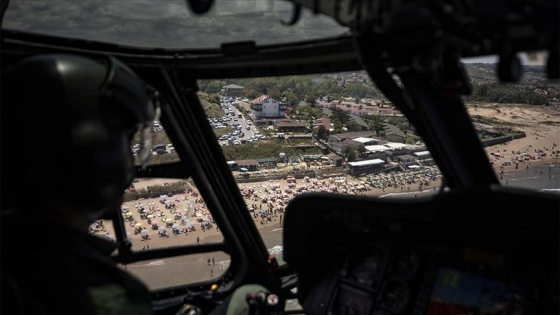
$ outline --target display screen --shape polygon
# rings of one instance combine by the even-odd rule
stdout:
[[[525,294],[519,287],[509,285],[503,282],[460,271],[452,268],[444,267],[440,267],[437,272],[433,289],[426,314],[430,315],[481,314],[524,314]]]

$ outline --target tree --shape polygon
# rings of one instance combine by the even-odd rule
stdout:
[[[204,90],[208,93],[218,93],[222,90],[222,86],[220,82],[218,81],[212,81],[206,86],[206,90]]]
[[[280,100],[281,94],[277,87],[269,87],[271,88],[267,88],[267,93],[268,97],[272,98],[276,100]]]
[[[357,151],[354,148],[348,147],[345,151],[346,154],[345,155],[347,160],[349,161],[353,161],[357,159],[358,155]]]
[[[373,118],[373,129],[379,136],[382,132],[384,135],[384,127],[380,117],[376,115],[374,115]]]
[[[285,92],[286,101],[287,105],[291,106],[295,106],[299,103],[299,99],[293,92],[289,91]]]
[[[317,138],[322,139],[326,139],[326,131],[327,131],[325,126],[324,125],[320,125],[318,128],[317,134]]]
[[[312,106],[316,105],[316,97],[312,96],[314,95],[309,95],[305,98],[305,102]]]
[[[351,131],[357,132],[355,131],[361,131],[362,129],[361,125],[360,125],[354,121],[349,121],[347,125],[347,128]]]
[[[262,93],[254,89],[250,88],[245,88],[243,91],[242,95],[246,98],[250,99],[254,99],[260,96]]]
[[[359,144],[359,145],[356,150],[357,150],[357,151],[360,155],[360,156],[364,154],[367,151],[364,144],[363,143]]]

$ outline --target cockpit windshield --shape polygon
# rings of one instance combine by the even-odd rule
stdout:
[[[332,18],[322,15],[315,15],[306,9],[301,9],[301,18],[297,24],[292,26],[286,25],[292,18],[292,4],[282,0],[217,0],[209,12],[199,16],[192,12],[185,1],[178,0],[166,1],[111,1],[97,0],[95,1],[11,1],[4,17],[3,29],[95,41],[135,47],[169,49],[202,49],[219,48],[222,43],[253,40],[257,45],[278,44],[339,36],[347,32],[348,28],[341,26]]]

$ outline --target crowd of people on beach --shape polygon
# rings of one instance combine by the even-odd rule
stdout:
[[[377,195],[385,192],[387,188],[406,190],[422,189],[441,177],[436,167],[426,167],[397,173],[369,175],[361,178],[355,178],[349,175],[326,178],[315,178],[305,177],[297,180],[294,176],[289,176],[285,179],[239,184],[240,191],[253,218],[258,225],[282,224],[283,215],[286,205],[297,195],[309,192],[324,192],[357,195]],[[195,186],[191,187],[181,194],[149,199],[125,202],[122,206],[122,214],[126,224],[128,238],[136,238],[140,241],[150,241],[155,236],[162,239],[167,239],[195,233],[197,235],[185,241],[200,243],[200,232],[213,231],[219,231],[215,221]],[[102,220],[91,226],[90,232],[111,239],[115,238],[110,232],[106,230]]]
[[[378,173],[357,177],[347,175],[324,178],[311,178],[307,176],[298,179],[289,175],[283,179],[271,179],[264,181],[238,184],[240,191],[257,226],[264,226],[272,224],[282,225],[283,214],[289,201],[298,195],[310,192],[322,192],[354,195],[377,196],[388,193],[409,192],[420,192],[427,189],[437,189],[441,184],[442,176],[437,166],[423,166],[386,173]],[[151,240],[152,231],[157,231],[157,236],[164,239],[197,233],[189,242],[200,243],[200,232],[219,230],[203,199],[193,185],[183,193],[173,196],[162,196],[153,199],[125,202],[122,207],[122,214],[127,223],[127,233],[130,237],[139,235],[139,241]],[[525,150],[513,150],[510,156],[499,152],[495,147],[490,156],[500,179],[504,180],[504,171],[510,169],[529,168],[531,162],[536,163],[540,160],[554,159],[559,153],[558,144],[554,142],[549,147],[537,148],[529,147]],[[91,234],[99,234],[110,239],[115,239],[107,230],[102,221],[97,221],[90,229]]]

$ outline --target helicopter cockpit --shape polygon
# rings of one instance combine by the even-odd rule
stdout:
[[[90,234],[114,241],[118,249],[110,256],[121,268],[143,280],[150,290],[152,310],[157,315],[202,314],[555,314],[559,312],[560,151],[555,143],[541,150],[536,145],[538,138],[554,141],[555,132],[514,133],[526,113],[526,125],[560,126],[560,40],[559,1],[365,0],[200,0],[146,1],[101,1],[2,1],[2,70],[30,56],[55,53],[80,55],[96,59],[116,58],[133,70],[157,95],[158,113],[152,126],[153,140],[147,165],[136,165],[136,178],[126,190],[120,211],[110,219],[95,221]],[[523,82],[506,90],[520,95],[521,101],[484,99],[489,104],[476,103],[483,91],[506,91],[503,85]],[[471,67],[463,60],[493,56],[495,64]],[[2,311],[11,311],[12,291],[2,290]],[[141,152],[143,138],[135,137],[131,149],[136,159]],[[539,57],[539,64],[526,80],[527,61]],[[9,107],[2,103],[2,120],[26,118],[11,116]],[[532,104],[547,110],[539,117],[529,115]],[[19,237],[3,235],[2,244],[19,244]],[[523,141],[523,149],[506,147],[514,141]],[[25,165],[1,166],[24,170]],[[512,118],[506,125],[501,116]],[[9,214],[3,203],[2,216]],[[25,164],[37,157],[26,157]]]

